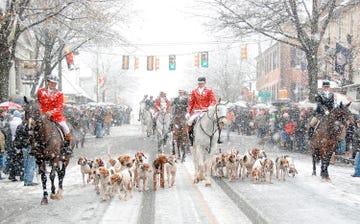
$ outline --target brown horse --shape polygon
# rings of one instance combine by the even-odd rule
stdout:
[[[189,141],[188,136],[187,125],[185,115],[186,111],[185,113],[179,113],[174,115],[172,122],[173,143],[173,155],[177,154],[179,159],[181,159],[181,162],[184,162],[185,160],[186,151],[189,151]]]
[[[47,178],[46,173],[46,166],[49,165],[51,169],[49,177],[51,181],[51,191],[50,198],[59,200],[62,199],[63,186],[63,182],[68,164],[69,164],[71,155],[67,155],[64,150],[64,139],[63,134],[59,125],[51,121],[46,115],[42,115],[38,104],[34,101],[28,101],[25,96],[23,101],[27,104],[24,105],[25,115],[29,132],[29,136],[33,153],[36,159],[36,162],[39,168],[39,173],[41,176],[43,191],[43,197],[40,204],[48,204],[48,193],[46,187]],[[56,172],[58,177],[58,191],[56,194],[56,188],[54,183]],[[74,148],[75,144],[74,140],[71,140],[70,146]],[[71,126],[69,126],[72,134],[73,130]]]
[[[314,133],[309,142],[312,156],[313,170],[312,175],[316,175],[316,162],[321,161],[321,173],[320,171],[321,178],[328,182],[331,181],[329,176],[328,169],[331,157],[335,151],[338,143],[341,131],[341,124],[345,125],[347,126],[346,122],[352,114],[348,108],[351,104],[343,105],[341,102],[340,105],[332,110],[329,115],[322,117]]]

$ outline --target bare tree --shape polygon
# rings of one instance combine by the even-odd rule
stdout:
[[[236,50],[239,50],[237,46],[234,50],[228,49],[223,50],[216,54],[212,54],[214,58],[213,60],[214,66],[210,67],[208,72],[209,80],[209,84],[221,98],[233,102],[237,101],[242,93],[243,88],[250,80],[254,79],[255,69],[249,66],[247,61],[242,61],[236,53]]]
[[[111,41],[121,41],[124,39],[115,33],[111,28],[118,17],[124,11],[126,0],[95,0],[91,1],[85,0],[42,0],[36,1],[21,0],[17,1],[7,1],[4,13],[0,14],[0,54],[1,58],[0,63],[0,101],[8,99],[8,92],[10,69],[12,67],[15,56],[16,43],[23,32],[31,30],[35,34],[39,49],[36,50],[37,54],[37,59],[42,59],[42,73],[46,75],[50,73],[65,56],[64,47],[69,47],[71,51],[75,51],[86,43],[93,43],[99,41],[103,43],[111,43]],[[121,17],[122,21],[126,22],[126,17]]]
[[[318,68],[318,52],[321,40],[322,40],[326,29],[336,10],[345,7],[344,0],[311,0],[307,1],[303,0],[246,0],[242,1],[232,0],[210,0],[206,2],[215,12],[213,19],[215,27],[226,31],[230,31],[236,37],[244,37],[256,33],[261,34],[267,37],[283,43],[288,44],[304,51],[307,61],[307,65],[310,94],[310,100],[313,100],[317,90]],[[350,0],[345,4],[359,4],[359,0]]]

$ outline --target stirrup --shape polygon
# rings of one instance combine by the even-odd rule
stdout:
[[[66,155],[72,155],[73,154],[73,150],[69,147],[64,147],[64,151]]]

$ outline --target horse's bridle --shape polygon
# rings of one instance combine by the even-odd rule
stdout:
[[[213,117],[209,115],[209,111],[210,110],[206,111],[206,116],[211,120],[213,125],[212,130],[212,131],[209,135],[203,127],[201,121],[201,119],[199,119],[199,125],[201,129],[205,134],[206,135],[210,138],[210,147],[211,149],[212,139],[213,138],[215,133],[220,129],[220,120],[227,117],[224,115],[219,117],[218,113],[217,113],[219,104],[220,105],[226,105],[224,104],[220,104],[220,103],[215,105],[215,112],[214,110],[215,115],[215,119],[213,119]],[[215,127],[216,124],[216,129]],[[209,152],[210,154],[210,151]]]

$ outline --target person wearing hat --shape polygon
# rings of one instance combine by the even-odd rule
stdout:
[[[173,100],[172,105],[172,113],[173,115],[182,114],[186,114],[187,112],[188,102],[188,98],[185,94],[185,91],[181,89],[179,89],[178,92],[179,95]]]
[[[10,148],[9,146],[7,153],[8,154],[9,168],[9,175],[8,179],[13,181],[17,181],[16,176],[19,176],[21,181],[23,177],[22,168],[22,161],[23,163],[22,155],[22,151],[20,151],[20,152],[13,147],[13,145],[12,144]],[[12,114],[9,123],[11,135],[11,142],[13,143],[14,140],[16,135],[16,130],[18,126],[22,123],[22,117],[21,113],[17,110],[15,110]]]
[[[187,123],[189,127],[188,133],[189,131],[189,138],[192,146],[194,137],[193,134],[192,125],[195,120],[202,112],[207,111],[210,106],[215,106],[217,102],[214,93],[212,89],[206,87],[206,78],[204,77],[199,77],[197,81],[198,81],[198,87],[191,91],[191,93],[189,97],[189,101],[187,113],[185,116],[188,121],[187,122]],[[220,140],[220,129],[219,131],[219,136],[218,143],[222,143]]]
[[[162,105],[166,105],[166,113],[170,114],[170,101],[167,99],[166,94],[165,92],[161,91],[158,97],[155,99],[154,104],[154,121],[156,120],[158,113],[161,109]]]
[[[353,139],[352,146],[353,152],[351,156],[351,158],[355,158],[354,169],[354,173],[350,176],[355,177],[360,177],[360,116],[357,116],[355,120],[356,126],[355,126]]]
[[[145,94],[142,100],[141,100],[139,104],[140,104],[139,115],[138,116],[138,120],[139,122],[143,112],[142,110],[146,108],[143,108],[142,107],[143,104],[144,106],[145,107],[145,103],[148,97],[147,93],[146,96]]]
[[[335,96],[330,90],[330,82],[328,81],[323,81],[322,85],[322,89],[315,97],[315,101],[317,104],[316,111],[315,109],[314,114],[309,124],[309,137],[312,137],[317,124],[318,124],[319,120],[319,118],[323,116],[327,116],[334,107],[335,103]]]
[[[66,154],[72,154],[72,150],[70,146],[70,142],[71,138],[70,130],[66,122],[66,119],[63,114],[64,104],[64,97],[62,92],[56,88],[59,79],[55,76],[51,75],[47,77],[47,88],[40,88],[37,93],[36,97],[41,110],[42,114],[46,114],[51,120],[58,123],[61,127],[64,133],[65,137],[64,147]]]

